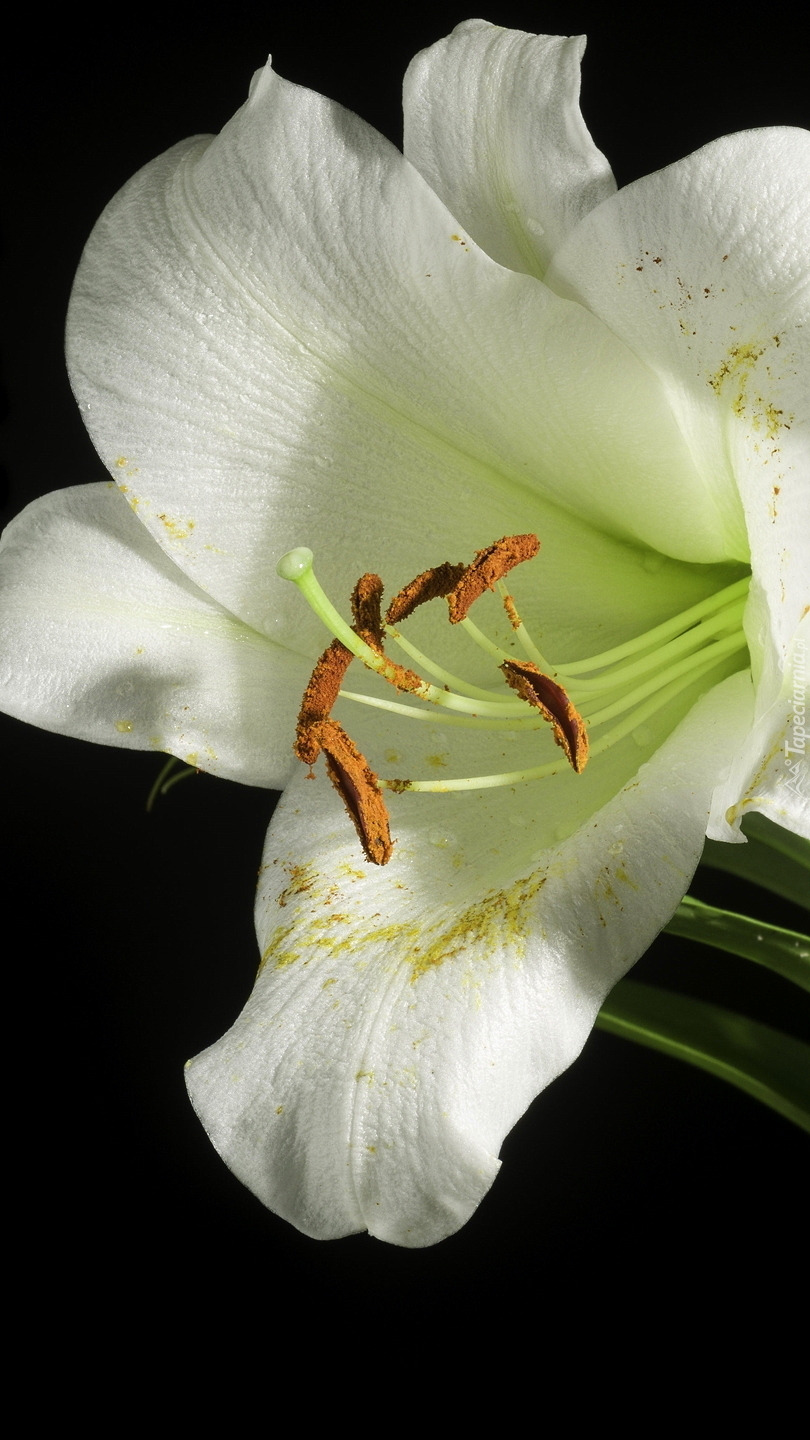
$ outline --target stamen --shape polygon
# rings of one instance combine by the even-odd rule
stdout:
[[[293,748],[296,755],[301,761],[311,766],[315,764],[321,748],[317,738],[316,727],[328,718],[340,690],[341,683],[354,657],[342,641],[335,639],[319,658],[304,693],[296,727],[296,738]]]
[[[381,787],[395,790],[398,794],[406,791],[440,793],[511,786],[548,777],[565,770],[567,762],[560,760],[540,766],[512,772],[446,780],[380,780]],[[669,685],[590,747],[591,760],[606,752],[673,699],[689,684],[711,671],[719,662],[714,658],[694,669],[686,681],[680,679]]]
[[[386,806],[381,793],[378,779],[350,738],[335,721],[328,720],[315,727],[316,738],[325,755],[329,777],[338,792],[355,827],[366,857],[373,864],[384,865],[390,860],[393,849]]]
[[[312,566],[313,554],[307,547],[286,553],[278,563],[277,574],[295,583],[317,615],[339,640],[370,669],[379,674],[401,691],[412,693],[438,706],[469,713],[496,716],[524,713],[522,704],[496,700],[479,701],[438,688],[411,671],[372,649],[343,619],[326,595],[316,578]]]
[[[381,603],[383,591],[383,582],[377,574],[367,573],[359,579],[351,597],[351,602],[355,632],[374,650],[382,654],[383,646],[383,637],[381,613]]]
[[[500,667],[508,684],[526,701],[536,707],[552,725],[555,742],[563,749],[572,767],[577,773],[581,773],[587,763],[589,744],[585,723],[563,688],[531,662],[510,660]]]
[[[466,569],[448,597],[451,623],[455,624],[464,620],[473,603],[487,590],[493,590],[498,581],[515,566],[537,555],[540,545],[535,534],[504,537],[477,553],[472,563]]]
[[[463,680],[429,659],[414,645],[396,630],[387,625],[386,633],[425,671],[435,679],[461,693],[477,699],[500,702],[505,698],[492,691],[488,691]]]
[[[435,598],[446,596],[453,590],[467,569],[463,564],[456,565],[445,561],[442,565],[424,571],[395,595],[390,603],[386,612],[386,625],[394,626],[409,616],[418,606]]]
[[[479,552],[468,567],[447,563],[423,572],[394,597],[381,623],[382,579],[371,573],[361,576],[351,596],[354,625],[348,625],[328,599],[314,575],[311,551],[301,547],[279,560],[278,574],[294,582],[335,638],[318,660],[303,698],[296,734],[295,754],[311,765],[323,749],[329,774],[354,824],[368,861],[384,865],[394,852],[382,790],[437,793],[511,786],[559,773],[569,764],[579,774],[588,760],[610,749],[692,684],[747,645],[740,625],[750,578],[745,578],[634,639],[588,659],[553,667],[536,648],[502,579],[511,568],[538,553],[539,543],[535,535],[507,536]],[[338,696],[406,717],[437,723],[497,730],[539,730],[548,722],[566,758],[518,771],[445,780],[379,779],[349,736],[329,715]],[[480,648],[498,663],[504,677],[519,698],[513,701],[461,679],[428,658],[393,626],[425,602],[445,595],[451,624],[460,624]],[[512,628],[528,659],[517,660],[489,639],[467,616],[471,605],[487,590],[498,589]],[[430,710],[341,689],[342,681],[354,657],[402,692],[430,702]],[[441,688],[386,656],[383,636],[392,638]],[[589,746],[588,731],[621,715],[625,718]]]

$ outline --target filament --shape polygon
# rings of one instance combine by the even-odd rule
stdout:
[[[516,699],[470,683],[435,662],[390,624],[383,630],[437,685],[402,667],[366,642],[336,609],[314,576],[312,551],[302,547],[281,557],[277,573],[294,582],[334,638],[366,666],[401,691],[429,704],[429,709],[344,689],[335,692],[342,698],[405,718],[460,727],[517,732],[546,730],[554,716],[543,710],[543,695],[552,691],[581,710],[580,732],[596,730],[621,716],[620,722],[589,743],[591,759],[607,751],[700,678],[747,645],[741,626],[750,576],[738,581],[641,635],[586,659],[553,666],[537,648],[503,582],[491,577],[502,599],[517,641],[532,664],[522,667],[536,677],[535,695]],[[551,776],[569,768],[570,757],[561,756],[544,764],[505,773],[452,779],[420,780],[379,779],[379,786],[389,790],[440,793],[510,786]],[[467,616],[453,617],[453,597],[448,593],[451,615],[481,651],[503,668],[510,685],[517,661],[491,639]],[[498,553],[499,542],[481,555]],[[329,735],[321,723],[323,746]],[[434,590],[433,599],[447,592]],[[379,587],[379,577],[368,576]]]

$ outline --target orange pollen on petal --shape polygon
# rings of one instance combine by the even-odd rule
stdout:
[[[477,553],[471,565],[466,567],[462,575],[448,596],[451,623],[455,624],[465,619],[473,603],[487,590],[492,590],[498,581],[515,566],[536,556],[540,547],[538,538],[534,533],[504,537]]]
[[[330,778],[354,824],[367,860],[373,864],[386,865],[394,852],[390,833],[388,812],[379,787],[377,775],[371,770],[362,754],[339,724],[331,720],[326,720],[313,727],[313,734],[324,753]]]
[[[367,573],[359,578],[351,597],[351,604],[354,621],[354,630],[367,645],[378,653],[382,652],[383,644],[381,609],[381,602],[383,591],[383,582],[379,575]]]
[[[317,725],[327,720],[338,695],[344,677],[354,657],[351,651],[336,638],[319,658],[304,693],[296,727],[296,738],[293,749],[297,757],[306,764],[313,765],[318,757],[321,747],[316,735]]]
[[[565,690],[530,661],[509,661],[499,666],[507,682],[525,701],[537,708],[552,725],[555,742],[564,750],[574,771],[580,774],[588,760],[589,743],[584,721],[569,698]]]
[[[394,625],[405,619],[419,606],[435,598],[445,596],[456,587],[467,567],[462,564],[445,563],[422,572],[398,592],[391,601],[386,612],[386,623]]]

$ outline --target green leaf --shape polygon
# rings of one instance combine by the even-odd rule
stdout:
[[[597,1016],[596,1027],[687,1062],[737,1087],[810,1132],[810,1046],[760,1023],[705,1002],[624,979],[616,985]]]
[[[733,844],[706,840],[701,864],[740,876],[767,889],[805,908],[810,909],[810,842],[755,812],[743,821],[743,829],[747,837],[747,844]]]
[[[686,896],[665,928],[666,932],[726,951],[767,967],[810,992],[810,938],[797,932],[761,922],[746,916],[707,905],[690,896]]]

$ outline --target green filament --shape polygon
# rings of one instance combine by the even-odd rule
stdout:
[[[473,728],[505,731],[526,730],[545,730],[548,722],[534,714],[527,715],[525,704],[520,714],[506,718],[486,718],[475,715],[440,714],[389,700],[340,689],[339,696],[362,704],[433,724],[453,725]]]
[[[426,793],[446,793],[454,791],[476,790],[509,786],[549,777],[569,768],[568,760],[562,758],[539,766],[506,773],[437,781],[378,781],[383,788],[392,788],[400,792],[404,790]],[[590,747],[590,760],[610,749],[678,695],[684,687],[684,681],[680,679],[667,686],[653,698]],[[695,680],[712,669],[718,662],[713,658],[696,669],[688,679]]]
[[[337,639],[369,668],[396,685],[398,681],[397,667],[384,656],[377,653],[356,634],[331,603],[316,578],[312,566],[312,551],[302,547],[286,554],[278,563],[277,574],[295,583],[313,610]],[[520,716],[525,714],[525,703],[521,701],[502,701],[491,699],[479,702],[424,682],[414,693],[420,698],[442,707],[471,714],[498,717],[508,714]]]
[[[515,618],[521,621],[517,626],[513,626],[515,635],[528,659],[530,660],[546,673],[551,673],[551,668],[534,643],[526,627],[515,610]],[[514,602],[508,592],[504,582],[500,579],[497,583],[497,588],[501,597],[505,602],[508,598],[514,607]]]
[[[650,646],[657,645],[693,625],[707,615],[747,595],[751,577],[746,577],[738,581],[642,635],[602,653],[584,660],[560,663],[556,670],[569,676],[579,675],[586,671],[602,668]]]
[[[410,658],[435,679],[470,697],[500,703],[508,703],[507,695],[500,697],[496,694],[466,682],[432,661],[393,627],[386,626],[386,632]]]
[[[592,759],[618,743],[689,686],[747,645],[741,626],[749,580],[748,576],[642,635],[595,656],[555,667],[542,656],[522,622],[512,628],[526,656],[544,673],[565,686],[592,731],[622,715],[621,722],[589,744]],[[386,634],[442,688],[423,680],[412,692],[414,698],[430,702],[430,710],[342,689],[339,697],[404,717],[448,725],[504,731],[544,730],[548,725],[527,702],[472,685],[433,661],[392,626],[386,626]],[[314,575],[312,552],[304,547],[289,552],[278,562],[278,575],[295,583],[328,630],[368,667],[403,691],[402,669],[367,645],[335,609]],[[510,786],[546,777],[568,769],[569,761],[561,756],[545,764],[506,773],[443,780],[379,781],[382,788],[436,793]],[[476,645],[500,665],[515,660],[466,617],[459,623]],[[503,599],[509,595],[501,580],[497,586]],[[587,679],[582,676],[595,670],[604,672]],[[638,656],[625,666],[617,662]]]

